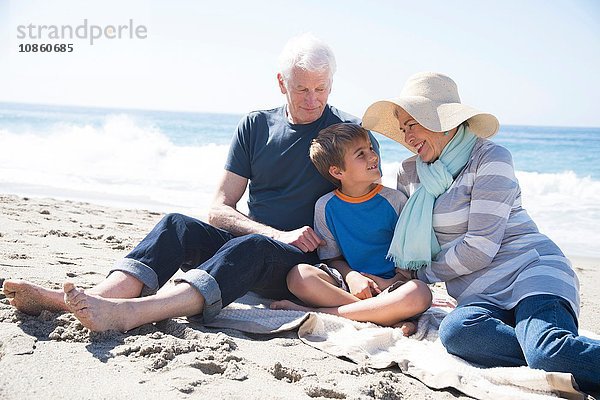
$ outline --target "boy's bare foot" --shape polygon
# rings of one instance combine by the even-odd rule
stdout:
[[[307,312],[316,311],[315,310],[308,307],[302,306],[288,300],[278,300],[280,301],[275,301],[271,303],[270,308],[276,310],[287,310],[302,311]]]
[[[127,305],[125,301],[121,299],[109,299],[85,293],[82,289],[76,288],[74,284],[70,282],[65,282],[63,287],[64,295],[64,303],[70,312],[72,312],[82,324],[84,326],[92,331],[99,332],[110,330],[115,330],[124,332],[133,327],[128,327],[127,318],[128,314]]]
[[[21,312],[32,315],[38,315],[44,310],[55,312],[68,311],[63,301],[63,296],[60,290],[47,289],[41,286],[22,280],[5,280],[3,284],[3,292],[8,299],[10,304],[15,307]]]
[[[411,321],[402,321],[392,326],[395,328],[399,328],[402,331],[404,336],[407,337],[417,332],[417,327],[415,323]]]
[[[318,311],[324,311],[328,309],[309,308],[311,307],[302,306],[298,304],[288,300],[279,300],[271,303],[270,308],[276,310],[289,310],[309,312]],[[417,327],[415,323],[411,321],[402,321],[392,326],[392,327],[401,329],[403,335],[407,337],[413,334],[417,331]]]

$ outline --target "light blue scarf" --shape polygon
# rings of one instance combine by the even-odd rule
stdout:
[[[462,124],[453,138],[444,148],[438,160],[429,164],[422,161],[418,156],[416,160],[416,169],[421,184],[409,199],[401,212],[387,256],[394,261],[396,268],[416,270],[422,267],[430,266],[432,260],[441,250],[432,227],[433,208],[437,197],[447,190],[469,159],[477,137]]]

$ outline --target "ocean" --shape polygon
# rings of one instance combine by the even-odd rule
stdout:
[[[204,217],[222,172],[230,141],[241,115],[107,109],[0,103],[0,193],[75,200],[129,208],[142,208],[165,212],[177,211]],[[492,140],[511,150],[523,197],[523,204],[542,232],[555,241],[569,255],[600,258],[600,128],[517,126],[504,125]],[[411,155],[402,146],[376,133],[381,146],[384,185],[395,187],[395,175],[400,161]],[[239,209],[246,210],[244,203]]]

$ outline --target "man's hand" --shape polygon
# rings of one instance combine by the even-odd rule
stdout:
[[[321,245],[325,245],[325,241],[318,236],[311,227],[306,226],[292,231],[281,232],[273,236],[273,238],[281,242],[293,245],[305,253],[314,251]]]
[[[362,300],[365,299],[370,298],[382,292],[377,284],[374,280],[356,271],[350,271],[346,276],[346,282],[349,288],[351,294]]]

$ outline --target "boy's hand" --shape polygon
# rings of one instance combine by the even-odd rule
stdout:
[[[382,292],[381,290],[376,282],[372,279],[356,271],[350,271],[346,276],[346,282],[348,285],[351,294],[362,300],[363,299],[370,298]]]
[[[325,245],[325,241],[318,236],[311,227],[306,226],[292,231],[282,231],[272,237],[281,242],[292,245],[296,247],[305,253],[314,251],[321,245]]]
[[[413,279],[411,277],[410,271],[400,269],[396,268],[396,273],[394,277],[390,278],[382,278],[371,274],[365,273],[361,273],[365,276],[373,280],[378,285],[381,290],[385,290],[386,289],[393,284],[399,281],[405,283]]]
[[[371,274],[365,273],[360,273],[364,276],[372,280],[376,283],[380,290],[384,290],[386,289],[397,281],[400,280],[398,275],[388,279],[379,277]]]

